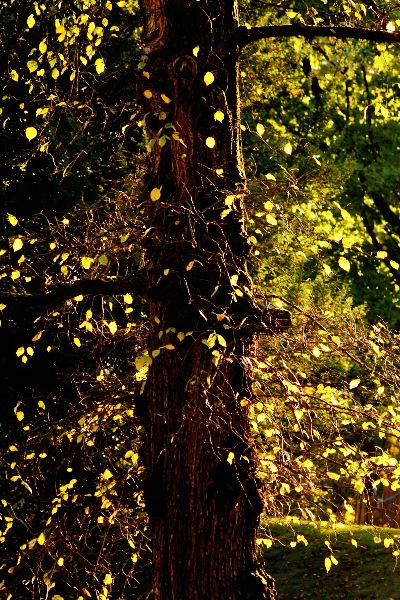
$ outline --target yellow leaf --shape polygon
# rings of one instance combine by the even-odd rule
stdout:
[[[222,122],[224,120],[225,116],[223,112],[219,110],[214,113],[214,120],[217,121]]]
[[[59,76],[59,70],[56,68],[55,68],[51,71],[51,75],[53,79],[57,79]]]
[[[326,275],[330,275],[332,272],[331,267],[329,265],[325,264],[324,263],[323,267]]]
[[[385,538],[384,541],[384,546],[385,548],[389,548],[390,546],[394,544],[394,539],[390,538]]]
[[[327,472],[327,476],[331,479],[337,481],[340,479],[340,475],[336,473],[332,472]]]
[[[331,559],[328,557],[326,557],[325,560],[325,568],[328,573],[331,568]]]
[[[235,456],[233,452],[231,452],[228,454],[227,461],[230,464],[232,464],[233,461]]]
[[[337,565],[338,563],[337,559],[332,555],[331,554],[331,558],[330,556],[332,564]]]
[[[292,153],[292,146],[290,142],[286,143],[283,149],[286,154],[291,155]]]
[[[356,548],[357,546],[358,545],[356,540],[355,539],[351,539],[351,544],[355,546]]]
[[[145,90],[143,93],[144,97],[148,99],[152,98],[152,94],[151,90]]]
[[[387,252],[385,251],[378,251],[377,254],[377,258],[382,259],[386,258],[387,256]]]
[[[349,386],[350,389],[354,389],[354,388],[358,387],[359,383],[360,383],[360,379],[354,379],[350,381]]]
[[[31,341],[34,342],[38,341],[41,338],[43,331],[39,331],[39,332],[35,334]]]
[[[103,73],[105,70],[105,64],[103,59],[102,58],[98,58],[95,62],[95,64],[96,72],[99,74]]]
[[[350,271],[350,263],[348,259],[344,257],[340,257],[338,261],[339,267],[348,272]]]
[[[29,28],[31,28],[35,25],[35,21],[36,22],[33,14],[30,14],[27,20],[27,24]]]
[[[25,365],[28,359],[26,355],[25,355],[23,356],[22,356],[21,360]]]
[[[7,216],[8,220],[12,226],[16,226],[18,223],[18,219],[14,216],[10,214],[9,213],[8,218]]]
[[[101,475],[101,479],[105,479],[106,480],[110,479],[114,477],[113,473],[108,469],[106,469]]]
[[[18,411],[15,413],[18,420],[21,421],[24,419],[24,415],[23,411]]]
[[[214,76],[211,72],[207,72],[204,76],[204,81],[206,85],[207,86],[213,83],[214,81]]]
[[[20,276],[20,271],[16,270],[11,273],[11,279],[14,280],[18,279]]]
[[[152,201],[156,201],[160,199],[161,195],[161,190],[158,188],[153,188],[150,193],[150,197]]]
[[[391,260],[390,263],[391,266],[396,270],[398,270],[400,265],[395,261]]]
[[[38,404],[39,408],[43,409],[44,411],[46,407],[43,401],[41,400],[37,402],[39,403]]]
[[[127,304],[132,304],[133,300],[132,295],[128,293],[129,294],[125,294],[123,298],[124,298],[124,302]]]
[[[161,99],[166,103],[167,103],[167,104],[171,102],[171,99],[169,97],[162,93],[161,95]]]
[[[25,133],[28,140],[30,141],[36,137],[37,136],[37,132],[36,128],[32,127],[27,127]]]
[[[219,176],[223,175],[223,171],[224,173],[223,169],[216,169],[216,174]]]
[[[214,138],[212,137],[207,137],[206,142],[205,142],[207,147],[212,148],[214,148],[216,143]]]
[[[113,322],[107,323],[107,325],[110,331],[113,335],[115,334],[118,328],[118,327],[115,321],[111,321]]]
[[[193,49],[193,54],[196,58],[198,55],[198,51],[199,53],[200,48],[199,46],[195,46]]]
[[[258,133],[261,137],[264,134],[265,130],[264,126],[260,123],[258,123],[256,127],[257,134]]]
[[[74,337],[73,341],[76,346],[79,347],[81,346],[81,341],[78,339],[80,338]]]
[[[38,69],[38,64],[36,60],[31,60],[27,62],[27,66],[30,72],[32,73]]]
[[[103,254],[104,255],[102,255],[98,257],[98,261],[101,265],[106,266],[107,266],[108,262],[109,262],[107,256]]]
[[[75,297],[74,296],[74,300],[78,302],[82,301],[83,299],[83,295],[79,295]]]
[[[276,181],[276,179],[274,175],[270,173],[267,173],[266,178],[267,180],[271,180]]]
[[[63,566],[64,562],[64,558],[60,557],[62,558],[59,558],[57,562],[58,566]],[[54,596],[53,599],[54,600]]]
[[[186,267],[186,270],[189,271],[193,268],[194,264],[194,261],[190,261]]]
[[[19,80],[19,76],[17,72],[15,70],[11,70],[10,75],[12,80],[17,81]]]
[[[277,221],[275,217],[273,215],[269,214],[266,215],[266,220],[268,224],[273,225],[277,225]]]
[[[175,348],[175,346],[171,344],[166,344],[168,345],[162,346],[166,349],[170,350],[174,350]]]
[[[45,53],[47,49],[47,45],[45,41],[46,40],[42,40],[39,45],[39,50],[41,54]]]
[[[108,572],[105,576],[103,581],[105,585],[109,585],[111,584],[113,580],[111,574],[109,573]]]
[[[42,531],[42,533],[38,536],[37,541],[37,543],[40,545],[44,545],[44,544],[46,540],[45,536]]]
[[[82,257],[81,259],[81,263],[84,269],[90,269],[91,266],[93,262],[93,258],[87,257]]]
[[[394,32],[396,30],[395,23],[391,21],[389,22],[388,22],[386,26],[386,30],[390,32]]]
[[[23,242],[21,238],[16,238],[13,243],[13,250],[15,251],[19,251],[23,246]]]

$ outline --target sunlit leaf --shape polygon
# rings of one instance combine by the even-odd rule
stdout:
[[[214,120],[217,121],[222,122],[224,120],[225,116],[223,112],[219,110],[214,113]]]
[[[215,139],[212,137],[207,137],[206,142],[205,142],[207,147],[212,148],[214,148],[216,143]]]
[[[95,66],[97,74],[100,74],[104,72],[105,70],[105,64],[103,59],[102,58],[98,58],[95,62]]]
[[[37,135],[37,131],[35,127],[27,127],[25,131],[25,134],[28,140],[30,141],[36,137]]]
[[[94,259],[90,257],[82,257],[81,260],[82,267],[87,270],[91,267],[94,261]]]
[[[7,218],[10,223],[12,226],[16,226],[18,223],[18,219],[14,216],[10,214],[9,214]]]
[[[27,19],[27,24],[29,28],[35,27],[34,26],[36,22],[33,14],[30,14],[28,18]]]
[[[329,572],[331,568],[331,559],[328,557],[326,557],[324,562],[326,571]]]
[[[292,146],[290,142],[286,143],[283,149],[286,154],[291,155],[293,150]]]
[[[16,238],[13,243],[13,249],[15,252],[20,250],[23,246],[23,242],[21,238]]]
[[[107,323],[107,326],[111,333],[114,335],[118,329],[118,327],[115,321],[114,321]]]
[[[256,126],[256,130],[259,135],[262,136],[264,134],[265,130],[264,126],[260,123],[259,122]]]
[[[214,81],[214,77],[213,73],[209,72],[206,72],[205,76],[204,74],[204,81],[206,85],[207,86],[211,85]]]
[[[350,263],[348,259],[344,257],[340,257],[338,261],[339,267],[344,270],[348,272],[350,271]]]
[[[235,456],[233,452],[229,452],[227,459],[227,462],[230,464],[232,464],[233,460],[234,460]]]
[[[43,532],[38,536],[37,541],[37,543],[40,545],[44,545],[44,544],[46,540],[44,533]]]
[[[359,383],[360,383],[360,379],[354,379],[350,381],[349,386],[350,389],[354,389],[354,388],[358,387]]]
[[[150,197],[152,201],[156,201],[160,199],[161,195],[161,190],[158,188],[153,188],[150,193]]]

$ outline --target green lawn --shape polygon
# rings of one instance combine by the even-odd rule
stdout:
[[[398,565],[400,545],[400,530],[353,526],[338,526],[335,531],[331,526],[320,524],[316,526],[310,523],[294,524],[285,527],[273,521],[265,524],[265,540],[270,536],[276,540],[269,549],[262,543],[262,553],[266,571],[275,577],[279,600],[321,599],[326,600],[400,600],[400,561]],[[337,565],[332,564],[328,574],[323,561],[332,555],[339,561]],[[298,540],[297,536],[304,536],[308,544]],[[326,544],[326,541],[331,545],[332,553]],[[357,542],[357,547],[352,543],[352,539]]]

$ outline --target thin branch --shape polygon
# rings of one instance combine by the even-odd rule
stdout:
[[[128,293],[132,293],[140,296],[144,296],[148,286],[146,275],[140,271],[137,275],[119,280],[112,280],[106,281],[99,279],[87,279],[76,281],[70,284],[63,284],[55,285],[51,292],[39,294],[22,294],[19,292],[0,293],[0,303],[4,303],[7,308],[25,307],[30,308],[53,307],[73,298],[80,295],[88,296],[103,295],[118,295]]]
[[[366,40],[378,43],[400,43],[400,32],[393,32],[378,30],[374,30],[344,26],[305,26],[298,24],[294,25],[287,25],[255,27],[249,29],[245,26],[238,27],[238,45],[242,48],[248,44],[265,38],[286,37],[304,37],[308,39],[312,39],[318,37],[333,37],[339,39],[351,39]]]

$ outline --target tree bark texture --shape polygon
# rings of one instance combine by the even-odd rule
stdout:
[[[145,386],[137,407],[146,435],[141,456],[146,470],[144,490],[152,538],[153,562],[153,591],[155,600],[257,600],[274,598],[271,587],[257,572],[255,540],[263,504],[258,487],[248,421],[248,407],[251,391],[248,359],[255,325],[263,315],[252,299],[249,279],[246,272],[247,241],[242,224],[244,185],[240,139],[237,64],[237,6],[233,0],[144,0],[145,35],[143,79],[139,92],[144,107],[147,134],[153,145],[149,157],[149,169],[143,197],[150,215],[145,252],[148,281],[147,297],[150,321],[149,354],[152,359]],[[232,211],[221,217],[227,206]]]

